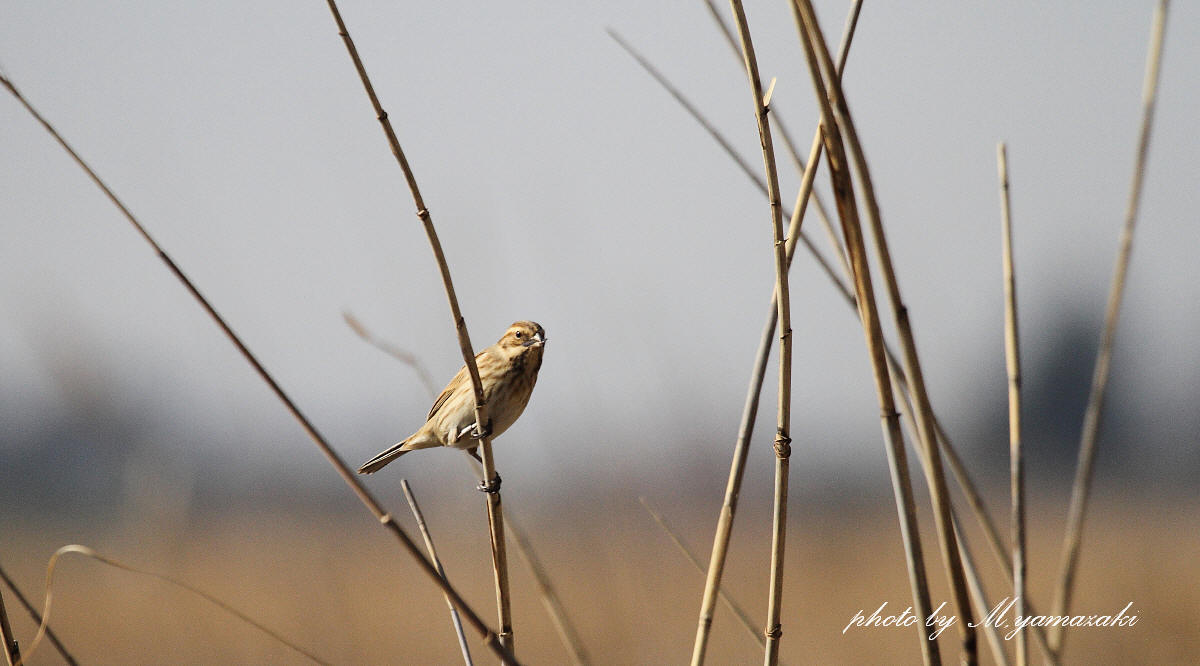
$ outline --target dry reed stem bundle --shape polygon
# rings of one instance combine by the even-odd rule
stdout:
[[[932,410],[926,389],[907,310],[900,293],[865,156],[835,68],[809,2],[793,3],[802,15],[807,16],[808,36],[814,46],[807,52],[815,52],[826,79],[831,109],[837,115],[838,127],[849,148],[863,198],[881,272],[901,342],[904,364],[915,406],[920,441],[926,452],[924,469],[934,511],[934,521],[949,581],[959,613],[965,659],[968,664],[977,662],[977,649],[970,601],[960,556],[950,518],[950,500],[936,441]],[[890,391],[890,382],[883,382],[884,386]]]
[[[705,585],[693,655],[693,664],[702,664],[711,630],[713,615],[726,559],[750,442],[754,427],[768,358],[778,317],[777,294],[773,293],[766,323],[762,332],[733,454],[728,482],[714,537],[714,542]],[[843,295],[853,304],[853,298],[829,265],[801,231],[806,205],[814,183],[816,168],[823,145],[821,130],[819,126],[815,133],[808,163],[797,197],[797,203],[792,212],[785,244],[786,263],[789,269],[794,256],[797,239],[803,242],[836,286],[841,286]],[[861,2],[856,2],[851,9],[842,41],[842,67],[852,39]],[[647,63],[642,63],[669,89],[669,85]],[[754,178],[765,192],[767,188],[755,174]],[[740,162],[740,157],[730,151],[731,157]]]
[[[725,136],[696,108],[694,104],[651,63],[612,28],[608,28],[607,32],[619,46],[633,57],[643,69],[647,71],[713,139],[765,196],[767,195],[767,185],[763,178],[736,150]],[[845,298],[853,300],[851,293],[841,282],[832,266],[803,230],[790,228],[787,237],[789,245],[794,243],[797,237],[835,286],[839,288]],[[795,220],[796,213],[784,210],[784,215]],[[809,164],[815,170],[817,158],[810,157]],[[830,221],[826,218],[823,222],[827,227]],[[776,310],[777,306],[773,302],[771,309]],[[861,0],[857,0],[856,6],[861,5]],[[824,211],[823,207],[818,207],[819,212]],[[848,28],[852,33],[853,25]],[[740,48],[736,55],[740,57]],[[819,135],[816,144],[820,144]]]
[[[916,613],[920,617],[929,617],[931,607],[924,562],[920,544],[911,480],[908,473],[904,442],[895,405],[884,347],[880,318],[874,298],[874,291],[847,158],[838,121],[828,100],[840,88],[811,5],[802,1],[792,3],[794,17],[808,63],[816,95],[820,104],[826,151],[834,192],[853,269],[856,298],[873,370],[873,375],[881,411],[881,423],[898,514]],[[919,623],[923,639],[920,643],[923,659],[928,666],[940,661],[937,641],[932,638],[932,628]],[[833,80],[827,85],[821,71],[822,67]],[[818,61],[818,50],[823,54]]]
[[[815,158],[810,157],[807,163],[800,157],[793,139],[783,119],[784,115],[778,106],[773,106],[769,119],[778,130],[779,137],[797,172],[802,178],[811,165],[815,168]],[[850,269],[844,248],[832,224],[821,196],[814,189],[811,198],[818,214],[818,218],[845,275],[850,275]],[[731,52],[740,62],[742,58],[741,48],[732,30],[726,23],[714,0],[705,0],[705,4],[717,26],[731,48]],[[862,0],[854,0],[847,17],[845,34],[852,34],[861,10]],[[839,74],[844,66],[848,49],[851,40],[843,38],[839,52]],[[752,174],[758,185],[765,191],[765,185],[756,174]],[[652,69],[651,74],[658,75]]]
[[[951,522],[956,534],[956,541],[958,545],[970,594],[973,602],[973,608],[979,616],[986,617],[993,606],[988,600],[968,545],[965,540],[957,512],[951,503]],[[901,384],[894,367],[890,366],[893,372],[893,381],[894,391],[900,398],[898,405],[904,425],[910,437],[915,441],[919,440],[918,428],[910,394]],[[1006,665],[1008,661],[1003,642],[993,623],[984,623],[983,630],[998,665]],[[926,452],[920,447],[914,447],[922,465],[926,465]]]
[[[737,452],[742,451],[752,434],[767,358],[774,334],[776,307],[773,300],[758,351],[740,427],[725,505],[722,509],[716,541],[729,538],[720,526],[729,524],[736,506],[744,460]],[[933,422],[938,444],[973,515],[983,530],[988,546],[1005,577],[1012,578],[1012,569],[1006,546],[1002,540],[984,501],[949,436],[934,412]],[[764,181],[732,147],[730,143],[695,106],[660,71],[613,30],[609,28],[610,35],[713,137],[726,153],[765,195],[767,186]],[[851,310],[857,312],[857,304],[845,281],[853,279],[847,265],[844,278],[840,278],[803,232],[793,224],[788,233],[789,263],[794,252],[794,244],[797,237],[804,244]],[[885,348],[889,369],[902,395],[910,393],[907,377],[896,353],[885,340]],[[844,68],[847,53],[861,1],[852,7],[839,51],[839,72]],[[1050,652],[1043,628],[1035,625],[1032,629],[1045,658],[1052,664],[1057,661]],[[711,622],[711,608],[716,599],[705,596],[710,601],[702,605],[702,621]],[[814,141],[814,151],[808,163],[815,164],[822,145],[819,130]],[[724,568],[723,550],[714,550],[714,554],[722,556],[716,567]],[[838,242],[831,242],[834,253],[841,255],[843,251]],[[729,39],[733,36],[717,15],[718,22]],[[803,209],[792,213],[792,220],[802,219]],[[915,441],[919,441],[914,424],[912,433]],[[1027,601],[1027,609],[1033,614],[1033,604]],[[708,7],[715,7],[710,0],[705,0]],[[780,120],[776,109],[773,121]],[[822,211],[818,200],[818,214]]]

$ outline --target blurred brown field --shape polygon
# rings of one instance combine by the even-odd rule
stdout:
[[[333,664],[461,664],[444,600],[394,541],[364,511],[345,513],[248,510],[182,523],[135,520],[70,525],[53,521],[17,521],[3,538],[4,565],[30,595],[40,595],[46,559],[58,546],[79,541],[130,565],[173,576],[213,594]],[[596,664],[686,663],[690,655],[703,579],[633,498],[590,504],[592,511],[523,516],[522,521]],[[1111,615],[1130,602],[1138,624],[1123,628],[1079,628],[1069,632],[1064,663],[1185,664],[1200,658],[1200,535],[1195,519],[1200,500],[1146,502],[1111,496],[1098,500],[1087,526],[1074,613]],[[819,512],[795,501],[789,530],[782,657],[789,664],[920,662],[916,628],[844,628],[858,610],[868,615],[886,601],[889,615],[911,605],[894,508],[883,499],[877,505]],[[81,663],[306,663],[300,655],[200,599],[151,578],[113,569],[78,556],[67,556],[57,572],[52,624]],[[490,624],[495,614],[483,502],[465,495],[447,500],[431,496],[424,507],[450,578]],[[758,622],[765,614],[769,521],[747,509],[736,527],[725,587]],[[570,663],[519,556],[510,548],[517,655],[529,664]],[[1048,612],[1050,582],[1057,564],[1062,512],[1033,511],[1030,532],[1031,594],[1040,612]],[[730,612],[719,605],[708,664],[759,663],[762,652]],[[659,507],[697,554],[707,559],[715,513],[705,502]],[[972,527],[967,533],[993,604],[1005,596],[993,556],[985,551],[981,536]],[[926,511],[922,521],[934,606],[949,598]],[[6,593],[15,632],[26,647],[36,627]],[[957,663],[955,627],[941,636],[943,663]],[[480,664],[494,661],[468,628],[473,655]],[[30,663],[61,663],[60,657],[45,644]],[[994,663],[981,635],[982,663]],[[1033,507],[1058,506],[1054,500],[1037,500]],[[407,512],[401,522],[416,535]]]

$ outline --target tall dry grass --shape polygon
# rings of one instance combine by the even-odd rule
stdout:
[[[986,587],[1012,589],[1019,613],[1034,613],[1028,594],[1050,584],[1044,580],[1029,580],[1026,563],[1052,528],[1046,524],[1027,525],[1020,443],[1019,369],[1007,167],[1002,149],[1000,164],[1003,185],[1004,242],[1001,244],[1006,286],[1006,342],[1010,386],[1011,460],[1010,461],[1011,540],[1007,548],[993,525],[982,494],[972,481],[939,422],[926,389],[911,322],[897,283],[871,175],[840,80],[860,3],[854,4],[836,64],[809,0],[794,0],[791,5],[821,117],[806,165],[795,151],[790,138],[785,142],[803,176],[786,236],[773,137],[769,89],[763,89],[748,18],[739,0],[730,0],[762,147],[764,179],[743,163],[745,172],[760,183],[770,206],[774,277],[770,316],[764,329],[714,537],[713,550],[702,592],[699,627],[692,645],[692,664],[726,659],[744,660],[715,641],[715,603],[724,586],[747,583],[725,573],[733,523],[767,359],[778,327],[780,344],[774,490],[770,526],[753,522],[752,534],[759,543],[769,542],[764,663],[778,663],[782,646],[782,608],[785,597],[813,617],[812,623],[798,623],[797,638],[803,654],[863,659],[865,654],[880,655],[878,633],[862,639],[877,652],[859,653],[838,649],[852,643],[820,643],[804,631],[815,624],[838,622],[863,598],[905,594],[884,565],[855,579],[873,584],[869,594],[849,586],[816,592],[828,608],[820,615],[805,595],[828,582],[806,578],[785,585],[784,564],[795,549],[787,540],[792,427],[790,418],[792,349],[789,268],[798,239],[807,245],[859,316],[880,411],[882,433],[903,551],[898,553],[892,540],[850,529],[844,515],[828,531],[830,540],[850,540],[857,549],[890,551],[905,560],[911,605],[919,617],[930,616],[936,591],[952,597],[961,646],[952,657],[970,664],[980,660],[970,620],[989,611]],[[478,574],[468,574],[451,585],[431,550],[428,560],[393,518],[358,480],[330,444],[132,212],[4,76],[0,82],[35,117],[122,213],[302,426],[363,505],[397,538],[425,577],[482,637],[482,642],[506,663],[514,663],[513,601],[519,588],[510,588],[501,495],[489,438],[480,434],[499,631],[492,630],[465,601],[460,585],[479,586]],[[592,564],[598,574],[573,578],[551,617],[565,618],[567,609],[578,610],[583,633],[595,631],[606,658],[622,659],[630,654],[611,639],[612,627],[605,627],[619,611],[595,600],[593,585],[604,582],[609,598],[600,601],[645,600],[645,590],[627,587],[654,574],[681,582],[670,598],[663,588],[646,603],[649,620],[658,624],[642,641],[627,641],[636,659],[686,651],[686,638],[665,628],[684,615],[675,598],[693,601],[694,582],[687,567],[668,564],[634,548],[632,558],[617,567],[604,553],[631,552],[594,534],[589,551],[560,554],[558,558],[530,555],[535,587],[541,588],[543,599],[557,599],[535,560]],[[1097,593],[1076,584],[1096,444],[1115,333],[1137,217],[1159,76],[1167,2],[1160,2],[1154,19],[1143,101],[1138,153],[1086,416],[1059,574],[1054,578],[1055,602],[1051,615],[1067,615],[1075,592]],[[334,0],[328,0],[330,10],[393,154],[397,158],[438,265],[457,335],[457,341],[473,383],[478,424],[488,423],[474,352],[444,253],[415,177]],[[823,151],[839,217],[840,236],[827,224],[832,252],[844,272],[844,281],[800,231]],[[367,660],[388,659],[390,652],[375,651],[374,639],[393,626],[372,609],[371,594],[358,589],[336,601],[358,629],[370,628],[361,642],[341,643],[336,656]],[[897,638],[895,650],[906,659],[920,657],[927,665],[943,662],[943,650],[930,625],[917,624],[918,641]],[[1118,523],[1100,543],[1109,548],[1128,547],[1127,529],[1145,531],[1147,541],[1176,534],[1167,523],[1142,523],[1117,511]],[[423,623],[405,657],[418,660],[444,657],[447,641]],[[902,419],[909,428],[929,494],[929,509],[919,508],[910,475]],[[967,526],[958,518],[943,471],[942,455],[961,486],[978,525]],[[968,544],[968,532],[979,529],[999,562],[998,571],[981,574]],[[350,542],[333,541],[339,565],[359,566],[363,572],[389,569],[393,575],[410,576],[408,569],[399,574],[390,561],[374,561],[340,549]],[[940,589],[927,573],[923,540],[935,540],[947,575]],[[1047,639],[1040,628],[1032,633],[1049,662],[1062,659],[1063,633],[1055,629]],[[239,525],[192,534],[193,546],[238,538]],[[0,595],[0,635],[10,664],[20,661]],[[289,542],[297,537],[268,519],[271,553],[289,552]],[[702,115],[614,32],[612,35],[706,125]],[[862,551],[841,551],[841,557],[817,550],[814,559],[820,559],[824,571],[844,571],[848,554]],[[1009,646],[994,631],[985,632],[996,663],[1007,663]],[[1027,663],[1028,647],[1023,632],[1013,644],[1013,661]],[[68,607],[67,616],[97,612],[103,605],[97,601]],[[567,646],[581,643],[569,623],[555,622]],[[227,556],[204,560],[203,567],[253,564]],[[654,537],[630,528],[621,540],[634,544]],[[901,352],[898,356],[886,342],[885,327],[899,337]],[[128,598],[115,597],[115,609],[129,611],[140,606]],[[891,322],[878,302],[879,283],[891,305]],[[68,589],[96,589],[99,583],[73,580]],[[1088,645],[1110,648],[1115,633]],[[711,132],[732,156],[736,151],[708,124]],[[469,645],[460,628],[461,651],[469,664]],[[581,649],[569,651],[570,661],[587,661]],[[685,551],[685,541],[698,535],[671,535]],[[290,580],[285,587],[304,589],[317,586]],[[67,639],[89,644],[97,639],[81,634]],[[427,597],[409,611],[433,608]],[[920,529],[922,519],[935,525],[932,535]],[[530,629],[536,646],[545,629]],[[804,539],[805,550],[815,548],[818,539]],[[219,646],[206,654],[228,656]],[[1139,580],[1142,589],[1151,589],[1153,581]],[[1160,645],[1164,658],[1173,644]]]

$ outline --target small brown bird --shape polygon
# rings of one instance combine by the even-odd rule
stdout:
[[[512,324],[498,342],[475,355],[490,421],[484,433],[496,438],[505,432],[520,416],[529,400],[541,365],[546,339],[544,329],[533,321],[519,321]],[[403,454],[413,450],[446,446],[473,451],[478,445],[478,437],[475,433],[474,390],[465,364],[446,387],[430,409],[425,424],[411,436],[387,449],[362,465],[357,472],[361,474],[369,474],[377,471]]]

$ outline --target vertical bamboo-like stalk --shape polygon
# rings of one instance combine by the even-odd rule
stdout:
[[[792,339],[791,335],[788,275],[777,170],[769,120],[769,97],[765,97],[748,23],[740,0],[731,0],[730,4],[735,17],[753,98],[768,188],[773,239],[780,352],[776,436],[773,444],[776,458],[770,585],[764,663],[770,666],[778,662],[779,644],[782,635],[781,612],[786,530],[787,501],[791,447],[790,424]]]
[[[709,577],[701,612],[698,640],[706,640],[724,564],[724,556],[737,503],[746,448],[753,430],[767,358],[774,334],[776,303],[772,300],[758,350],[737,439],[724,503],[719,516]],[[938,444],[976,520],[983,530],[989,548],[1007,578],[1011,578],[1011,561],[990,513],[970,474],[937,417],[933,413],[933,424]],[[663,74],[614,31],[609,29],[610,35],[705,129],[765,196],[766,183],[733,148],[729,142]],[[847,285],[853,278],[851,270],[844,265],[845,279],[839,277],[797,224],[805,212],[798,207],[807,200],[807,185],[802,183],[788,236],[788,260],[790,266],[797,238],[803,244],[850,308],[857,312],[856,300]],[[902,393],[909,393],[909,382],[898,356],[885,341],[885,351],[890,372],[897,382]],[[861,0],[856,0],[849,14],[839,53],[839,72],[843,71]],[[804,176],[812,175],[822,147],[822,135],[818,129]],[[1044,657],[1051,663],[1057,662],[1048,647],[1044,628],[1035,626],[1032,630]],[[718,24],[730,40],[734,38],[717,14]],[[830,243],[835,254],[844,254],[837,241]],[[1031,603],[1027,603],[1027,611],[1035,613]],[[741,50],[733,43],[738,58]],[[777,109],[772,115],[777,123]],[[914,425],[914,439],[919,440]],[[709,0],[705,4],[715,7]]]
[[[703,663],[713,620],[713,616],[722,578],[743,478],[749,445],[753,432],[769,354],[773,341],[778,315],[777,293],[773,293],[766,321],[761,335],[736,441],[722,507],[719,514],[706,578],[692,660],[693,666]],[[816,170],[823,147],[822,132],[819,125],[814,134],[808,162],[791,216],[785,244],[786,263],[790,270],[798,240],[804,244],[848,302],[853,304],[854,298],[832,269],[802,232],[801,227],[815,179]],[[842,40],[840,67],[844,67],[861,3],[857,1],[853,6]],[[702,120],[683,99],[684,106],[704,125]],[[765,185],[756,174],[752,177],[766,193]],[[666,88],[671,89],[669,84],[656,75]],[[729,155],[740,162],[736,152]]]
[[[836,71],[827,67],[830,59],[811,5],[804,0],[791,3],[802,45],[805,51],[817,98],[821,108],[827,154],[835,196],[853,269],[857,303],[871,361],[881,412],[881,422],[903,540],[916,613],[920,617],[928,617],[932,611],[921,548],[911,481],[908,472],[907,457],[892,390],[880,320],[875,301],[868,260],[840,127],[829,101],[831,94],[820,70],[825,65],[833,80],[829,83],[835,92],[840,88],[836,80]],[[922,634],[921,647],[923,659],[927,666],[938,663],[940,658],[937,642],[932,636],[932,628],[920,622]],[[817,50],[824,52],[819,60]]]
[[[512,653],[514,644],[502,507],[499,491],[500,481],[494,465],[490,437],[486,433],[490,425],[480,377],[463,315],[460,310],[448,266],[429,211],[425,205],[414,176],[386,113],[379,101],[360,57],[334,0],[326,0],[338,29],[388,141],[389,146],[403,172],[441,274],[456,331],[461,352],[473,386],[475,404],[476,430],[484,473],[483,488],[487,490],[486,499],[500,631],[499,640]]]
[[[744,460],[744,449],[752,433],[767,356],[773,339],[776,305],[772,301],[748,392],[735,450],[725,502],[722,508],[714,544],[728,543],[728,531],[736,506]],[[983,530],[989,549],[1007,577],[1011,577],[1010,557],[984,501],[949,436],[934,413],[933,424],[937,442],[976,520]],[[766,184],[690,101],[651,64],[610,28],[611,36],[642,65],[718,143],[724,151],[765,195]],[[850,308],[857,313],[855,298],[847,284],[853,281],[852,273],[842,256],[846,280],[839,276],[795,222],[803,218],[803,211],[794,211],[792,215],[793,225],[788,234],[789,262],[797,239],[803,244]],[[885,350],[890,371],[904,393],[909,393],[910,384],[898,356],[885,341]],[[861,0],[856,0],[849,15],[839,55],[839,73],[843,70],[847,52]],[[711,623],[711,610],[715,605],[715,592],[705,592],[707,601],[702,604],[701,623]],[[715,571],[718,585],[724,562],[723,550],[715,547],[710,571]],[[821,135],[818,130],[806,174],[812,172],[822,146]],[[1052,660],[1042,627],[1032,627],[1046,658]],[[844,255],[844,250],[836,240],[830,244],[835,254]],[[722,22],[718,22],[729,39],[734,39]],[[808,201],[803,196],[797,201]],[[705,3],[713,7],[711,0]]]
[[[925,449],[925,473],[933,507],[933,517],[950,586],[953,592],[960,619],[958,625],[963,637],[963,655],[967,664],[977,662],[977,648],[970,600],[956,537],[951,523],[950,500],[937,444],[932,408],[927,393],[908,314],[898,287],[866,159],[835,68],[810,3],[805,0],[800,10],[808,18],[809,34],[815,52],[828,80],[829,97],[839,118],[839,126],[850,150],[865,204],[883,280],[886,287],[900,339],[907,378],[913,395],[921,446]]]
[[[115,193],[50,124],[20,93],[10,80],[0,74],[0,82],[47,131],[101,190],[186,289],[292,415],[364,506],[398,539],[402,546],[417,562],[422,571],[433,580],[461,611],[471,626],[481,634],[486,645],[503,659],[516,663],[510,651],[501,643],[496,632],[492,631],[465,601],[457,591],[437,574],[436,569],[422,554],[416,544],[366,488],[324,437],[205,297]]]
[[[1011,208],[1006,148],[1002,142],[997,145],[998,170],[1001,192],[1002,257],[1005,304],[1005,351],[1008,382],[1010,460],[1010,486],[1012,517],[1011,527],[1012,561],[1012,580],[1015,614],[1023,617],[1027,615],[1025,598],[1026,578],[1024,475],[1021,440],[1021,378],[1016,293],[1012,241]],[[1016,633],[1016,663],[1020,666],[1028,664],[1028,645],[1025,630]]]
[[[437,570],[442,579],[447,580],[444,568],[437,554],[428,526],[407,480],[402,478],[401,483],[402,489],[426,546],[431,561]],[[450,599],[446,597],[447,604],[451,615],[451,619],[466,666],[472,666],[472,661],[459,614]]]
[[[1168,0],[1160,0],[1154,14],[1143,92],[1143,111],[1135,166],[1108,303],[1081,435],[1081,442],[1064,540],[1058,581],[1052,615],[1065,615],[1069,609],[1090,488],[1092,473],[1116,330],[1132,248],[1133,234],[1139,206],[1152,126],[1164,39]],[[1052,629],[1050,645],[1061,654],[1064,627],[1060,625]]]
[[[822,228],[825,232],[835,255],[845,274],[850,275],[850,269],[844,248],[832,225],[824,204],[819,194],[814,191],[812,197]],[[798,174],[802,177],[809,169],[805,161],[801,159],[791,135],[786,126],[780,109],[774,108],[769,118],[778,130],[780,139],[787,153],[791,158]],[[705,0],[705,4],[735,57],[741,60],[742,54],[737,39],[725,21],[714,0]],[[844,34],[852,34],[856,26],[863,0],[854,0],[848,14]],[[839,77],[843,69],[850,40],[843,39],[839,55]],[[807,164],[814,164],[811,158]]]

